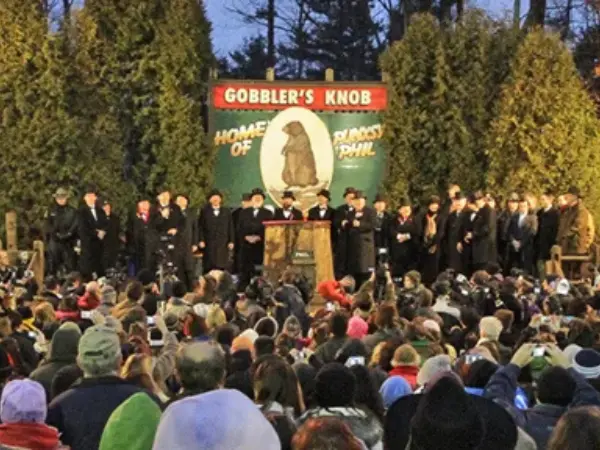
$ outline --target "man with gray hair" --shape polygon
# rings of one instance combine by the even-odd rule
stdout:
[[[103,315],[108,317],[111,313],[113,308],[117,302],[117,293],[113,286],[109,285],[104,285],[101,290],[100,305],[97,309]]]
[[[219,389],[223,387],[225,381],[226,369],[225,353],[218,344],[212,341],[206,342],[193,342],[182,346],[177,353],[176,362],[176,375],[178,380],[181,385],[181,390],[173,399],[170,403],[192,396]]]
[[[103,325],[96,325],[87,329],[79,341],[77,362],[84,374],[84,378],[75,383],[71,388],[54,399],[49,406],[47,423],[60,431],[62,442],[73,450],[84,450],[97,449],[106,423],[114,410],[133,394],[146,391],[122,379],[118,375],[122,360],[119,337],[114,329]],[[149,394],[157,403],[157,399]]]

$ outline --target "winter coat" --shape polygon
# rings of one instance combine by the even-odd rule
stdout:
[[[50,348],[47,360],[41,363],[39,367],[31,373],[30,378],[35,381],[39,382],[45,388],[48,404],[51,400],[51,388],[52,382],[57,372],[62,368],[71,364],[75,364],[78,352],[78,345],[81,334],[78,329],[67,326],[61,326],[55,333],[50,344]]]
[[[13,423],[9,424],[0,424],[0,448],[8,448],[18,450],[67,450],[67,447],[63,447],[59,439],[59,434],[57,430],[44,424],[36,423]]]
[[[580,200],[576,205],[569,207],[560,214],[559,225],[557,240],[559,246],[560,245],[564,254],[587,254],[594,238],[594,227],[593,218]]]
[[[339,351],[346,343],[349,337],[345,336],[343,337],[333,337],[318,347],[315,353],[319,360],[325,364],[330,363],[335,361],[336,355]]]
[[[409,384],[414,391],[418,385],[417,380],[417,376],[419,371],[419,367],[415,366],[397,366],[390,371],[389,374],[390,377],[395,376],[399,376],[405,379]]]
[[[47,423],[57,428],[61,434],[61,438],[64,444],[70,446],[72,450],[98,450],[102,434],[109,417],[118,406],[135,393],[146,391],[139,387],[115,376],[91,378],[82,379],[71,388],[54,399],[49,405]],[[158,405],[160,400],[150,394]]]
[[[520,368],[513,364],[508,364],[493,375],[485,389],[485,397],[495,401],[506,409],[513,417],[517,425],[530,435],[535,441],[539,450],[545,449],[553,430],[560,418],[568,409],[573,407],[591,405],[600,406],[600,395],[583,377],[570,368],[569,372],[576,382],[576,390],[572,401],[568,408],[555,405],[539,404],[528,410],[520,410],[514,406],[514,400],[517,393],[518,383],[518,378],[520,374]]]

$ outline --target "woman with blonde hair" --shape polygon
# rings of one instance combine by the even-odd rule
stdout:
[[[57,322],[56,316],[54,308],[50,302],[45,301],[38,304],[33,308],[34,324],[38,329],[42,330],[53,323]]]
[[[152,375],[152,357],[146,354],[138,353],[129,356],[121,370],[121,374],[122,378],[144,388],[158,397],[162,403],[166,403],[169,401],[169,397],[161,390]]]

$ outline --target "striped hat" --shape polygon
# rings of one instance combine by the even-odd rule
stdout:
[[[572,367],[575,371],[587,379],[595,379],[600,377],[600,353],[592,349],[581,349],[575,356]]]

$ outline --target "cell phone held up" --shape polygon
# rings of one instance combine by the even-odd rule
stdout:
[[[537,345],[539,346],[535,346],[532,350],[532,357],[537,358],[544,357],[545,353],[545,347],[541,345]]]

